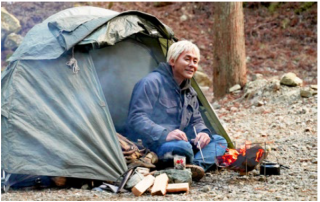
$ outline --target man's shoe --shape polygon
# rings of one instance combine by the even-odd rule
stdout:
[[[200,166],[187,164],[186,167],[186,168],[190,168],[192,175],[192,179],[193,181],[197,181],[197,182],[201,180],[205,173],[204,169],[201,167]]]
[[[66,184],[67,178],[65,177],[53,177],[51,178],[53,182],[54,182],[57,187],[64,187]]]
[[[154,168],[156,168],[156,166],[150,163],[142,161],[138,159],[131,161],[128,166],[128,169],[130,169],[138,167]]]

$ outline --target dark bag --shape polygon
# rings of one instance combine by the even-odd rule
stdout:
[[[6,179],[2,185],[5,192],[6,191],[10,188],[16,189],[29,187],[32,188],[44,188],[51,187],[53,184],[53,180],[52,182],[51,177],[47,176],[28,175],[24,174],[10,174],[6,173]]]

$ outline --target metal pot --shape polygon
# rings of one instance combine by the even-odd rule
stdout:
[[[260,166],[260,175],[280,175],[280,166],[281,168],[280,164],[276,163],[266,162],[267,163],[262,163]]]

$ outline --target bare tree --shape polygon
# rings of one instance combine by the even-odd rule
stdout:
[[[244,86],[246,83],[246,62],[245,47],[244,26],[244,22],[242,2],[217,2],[215,5],[213,32],[214,30],[213,49],[214,54],[213,59],[213,85],[215,98],[222,98],[229,90],[229,88],[237,84]]]

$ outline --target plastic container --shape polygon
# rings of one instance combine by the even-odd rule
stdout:
[[[174,168],[177,169],[182,170],[186,168],[186,157],[184,156],[175,155],[173,159],[174,159]]]

